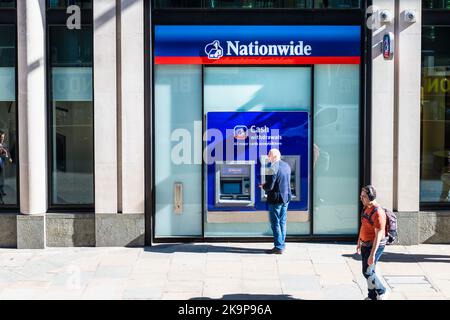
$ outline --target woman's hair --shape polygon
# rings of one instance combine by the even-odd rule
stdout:
[[[0,136],[3,135],[5,135],[5,132],[1,130],[0,131]]]

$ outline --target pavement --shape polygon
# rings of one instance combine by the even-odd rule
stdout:
[[[270,243],[198,243],[194,244],[161,244],[143,248],[49,248],[41,250],[0,249],[0,300],[28,299],[59,300],[151,299],[178,300],[200,299],[269,300],[363,300],[367,293],[366,281],[362,275],[360,258],[354,254],[356,245],[341,243],[288,243],[286,252],[281,255],[266,255],[263,250],[271,248]],[[388,246],[376,268],[385,284],[391,288],[390,300],[450,300],[450,245],[434,245]]]

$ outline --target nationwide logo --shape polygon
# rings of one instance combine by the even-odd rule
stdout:
[[[248,130],[247,126],[243,125],[239,125],[235,126],[233,130],[234,130],[234,138],[238,140],[244,140],[247,138],[248,134]]]
[[[270,127],[269,129],[269,127],[265,125],[261,127],[259,127],[255,125],[251,125],[249,129],[246,125],[238,125],[233,128],[234,133],[234,138],[239,140],[243,140],[247,138],[250,132],[251,135],[260,134],[269,134]]]
[[[211,59],[215,60],[220,59],[223,55],[223,49],[220,45],[220,41],[216,40],[211,43],[207,44],[205,47],[205,52],[207,55],[209,59]]]
[[[226,49],[225,56],[241,56],[245,57],[250,56],[310,56],[312,53],[312,49],[311,45],[305,45],[303,41],[296,41],[298,42],[291,41],[287,44],[278,44],[274,45],[268,44],[261,44],[257,41],[252,42],[245,44],[240,41],[226,41]],[[217,60],[224,56],[224,52],[219,40],[214,40],[213,42],[209,43],[205,46],[205,52],[209,59]]]

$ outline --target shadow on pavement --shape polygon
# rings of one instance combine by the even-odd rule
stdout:
[[[410,254],[398,253],[384,252],[379,260],[382,262],[397,262],[410,263],[429,262],[450,263],[450,255],[437,255],[429,254],[431,255],[419,254]],[[361,256],[356,254],[345,254],[341,256],[348,258],[352,258],[355,260],[361,261]]]
[[[198,297],[191,298],[190,300],[303,300],[301,299],[297,299],[291,296],[292,295],[283,294],[279,295],[263,294],[228,294],[222,296],[224,297],[220,298]]]
[[[146,252],[161,253],[233,253],[256,254],[266,254],[264,250],[271,249],[269,244],[267,249],[251,248],[234,247],[222,246],[208,245],[174,244],[161,244],[149,247],[145,247],[144,250]]]

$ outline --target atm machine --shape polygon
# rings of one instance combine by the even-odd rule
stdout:
[[[216,162],[215,166],[216,170],[215,179],[215,203],[217,207],[236,206],[240,206],[253,207],[255,203],[255,165],[254,161],[230,161],[228,162]]]

